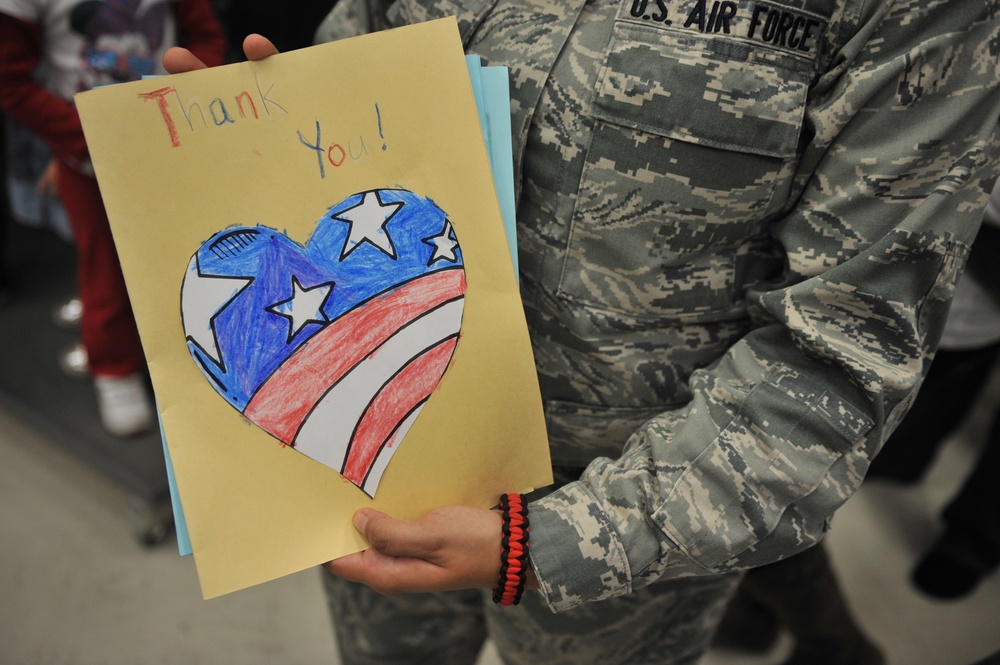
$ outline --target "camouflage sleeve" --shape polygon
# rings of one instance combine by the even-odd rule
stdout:
[[[996,158],[1000,149],[1000,30],[996,3],[953,3],[925,13],[926,2],[866,3],[877,13],[863,17],[809,94],[796,182],[799,193],[770,231],[788,257],[781,279],[755,288],[748,295],[753,328],[721,358],[691,376],[692,401],[643,425],[630,439],[621,459],[598,458],[577,481],[530,505],[532,562],[553,611],[619,595],[659,580],[742,569],[772,562],[808,547],[823,537],[832,515],[857,489],[873,456],[907,410],[937,346],[952,293],[997,174]]]
[[[391,0],[338,0],[334,7],[317,29],[314,38],[316,44],[331,42],[340,39],[378,31],[387,28],[386,13],[391,4]]]

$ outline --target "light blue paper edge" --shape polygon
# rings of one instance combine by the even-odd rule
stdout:
[[[488,144],[496,192],[507,237],[515,275],[519,275],[516,230],[516,207],[515,196],[509,86],[509,71],[506,67],[490,66],[481,69],[482,82],[485,100],[486,136],[490,137]]]
[[[171,503],[179,554],[184,557],[193,554],[193,550],[187,528],[179,493],[175,479],[173,467],[161,420],[158,415],[158,422],[166,467],[170,499]]]

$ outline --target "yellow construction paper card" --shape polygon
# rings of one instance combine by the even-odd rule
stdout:
[[[443,19],[243,63],[89,91],[76,98],[142,338],[204,596],[210,598],[292,573],[366,547],[349,519],[358,508],[371,507],[408,519],[447,504],[492,506],[501,492],[526,491],[552,482],[538,386],[528,336],[463,51],[454,19]]]

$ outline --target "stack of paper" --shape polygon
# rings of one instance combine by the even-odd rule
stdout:
[[[504,71],[464,59],[454,20],[446,19],[329,44],[266,59],[91,91],[77,98],[150,369],[178,501],[179,537],[188,536],[206,599],[289,574],[365,547],[349,518],[366,505],[408,519],[449,503],[490,507],[502,491],[526,491],[552,482],[542,412],[515,272],[509,117]]]

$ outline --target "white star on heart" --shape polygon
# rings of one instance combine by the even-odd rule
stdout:
[[[206,275],[201,273],[196,257],[191,257],[185,277],[185,286],[182,290],[182,303],[183,323],[188,339],[196,345],[221,368],[225,368],[218,346],[214,324],[215,317],[224,309],[254,280],[250,278]]]
[[[309,323],[318,323],[322,325],[328,323],[329,319],[322,310],[333,286],[333,282],[323,283],[307,289],[300,284],[297,278],[292,276],[293,295],[289,299],[277,302],[265,309],[270,312],[288,318],[290,325],[288,340],[293,339],[303,327]]]
[[[440,234],[423,239],[423,242],[435,248],[432,256],[428,262],[428,265],[440,260],[445,260],[453,263],[457,261],[457,255],[456,250],[458,246],[458,242],[452,236],[452,227],[450,222],[446,218],[444,226]]]
[[[368,192],[363,195],[362,200],[359,204],[337,214],[332,218],[350,224],[350,230],[340,258],[343,259],[363,242],[368,242],[393,258],[397,258],[395,248],[385,226],[404,204],[400,202],[383,204],[377,192]]]

